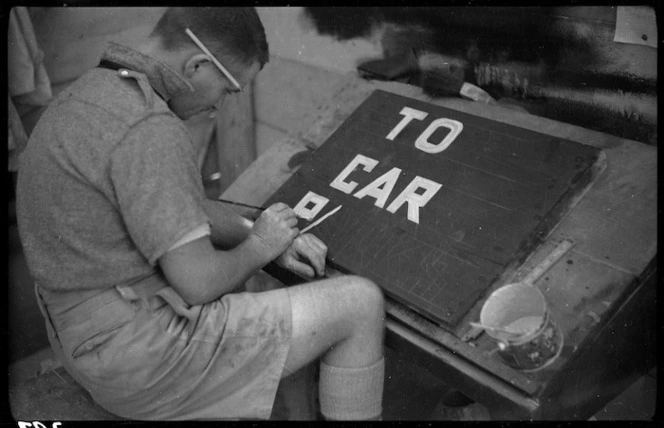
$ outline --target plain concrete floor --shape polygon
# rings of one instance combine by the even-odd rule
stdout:
[[[463,418],[469,416],[440,405],[439,398],[451,387],[437,378],[423,368],[412,364],[388,350],[386,357],[386,372],[384,402],[384,420],[448,420],[452,418],[456,420],[478,420]],[[654,369],[646,375],[640,378],[604,408],[596,413],[591,420],[606,420],[645,421],[652,420],[655,415],[657,396],[657,373]],[[487,416],[481,410],[476,408],[472,413],[473,417],[483,417]]]

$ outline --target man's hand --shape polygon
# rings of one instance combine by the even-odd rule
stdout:
[[[276,203],[267,208],[256,221],[251,229],[249,237],[254,239],[258,242],[265,252],[266,257],[273,261],[278,255],[283,253],[288,248],[299,233],[297,227],[297,219],[294,211],[284,203]]]
[[[327,247],[320,239],[313,235],[309,234],[304,234],[297,237],[292,243],[275,261],[280,266],[308,278],[314,278],[316,274],[319,276],[325,276],[325,262],[327,251]],[[303,263],[302,259],[308,260],[309,264]]]

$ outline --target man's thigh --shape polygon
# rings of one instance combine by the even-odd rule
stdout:
[[[152,297],[154,305],[141,304],[134,319],[102,346],[71,361],[72,365],[95,400],[112,413],[131,419],[169,419],[268,418],[290,346],[291,328],[291,314],[290,299],[286,290],[280,289],[261,293],[238,293],[226,295],[217,301],[198,307],[198,317],[189,319],[179,314],[168,304],[157,296]]]

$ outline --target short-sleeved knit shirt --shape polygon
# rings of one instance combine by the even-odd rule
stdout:
[[[175,92],[192,90],[184,79],[164,64],[124,46],[111,44],[102,58],[119,65],[121,69],[94,68],[61,93],[48,108],[35,128],[22,158],[23,166],[18,176],[17,205],[20,231],[30,269],[42,288],[53,291],[107,288],[117,284],[130,283],[153,273],[158,259],[185,234],[210,221],[202,208],[204,192],[195,150],[185,124],[168,109],[167,101]],[[55,191],[66,187],[67,192]]]
[[[185,237],[210,222],[203,208],[204,193],[195,151],[184,123],[169,110],[167,103],[172,94],[191,89],[187,82],[165,65],[126,47],[112,43],[102,59],[118,65],[119,69],[94,68],[59,94],[42,116],[24,151],[17,186],[17,213],[20,233],[29,267],[38,285],[38,301],[44,312],[51,345],[67,369],[101,406],[120,416],[135,419],[177,419],[268,418],[290,346],[291,306],[286,289],[252,293],[231,293],[204,305],[188,307],[167,283],[157,264],[159,258]],[[146,285],[161,290],[149,298],[125,301],[119,288],[136,290]]]

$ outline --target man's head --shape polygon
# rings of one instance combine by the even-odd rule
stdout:
[[[194,86],[195,92],[175,94],[170,101],[171,107],[176,114],[184,119],[204,111],[210,111],[219,107],[227,94],[239,90],[234,84],[214,63],[212,59],[196,43],[186,31],[188,29],[242,87],[249,83],[269,59],[268,47],[263,26],[254,8],[225,7],[194,8],[169,8],[164,14],[155,27],[149,38],[157,41],[160,51],[165,57],[160,58],[179,71]]]

